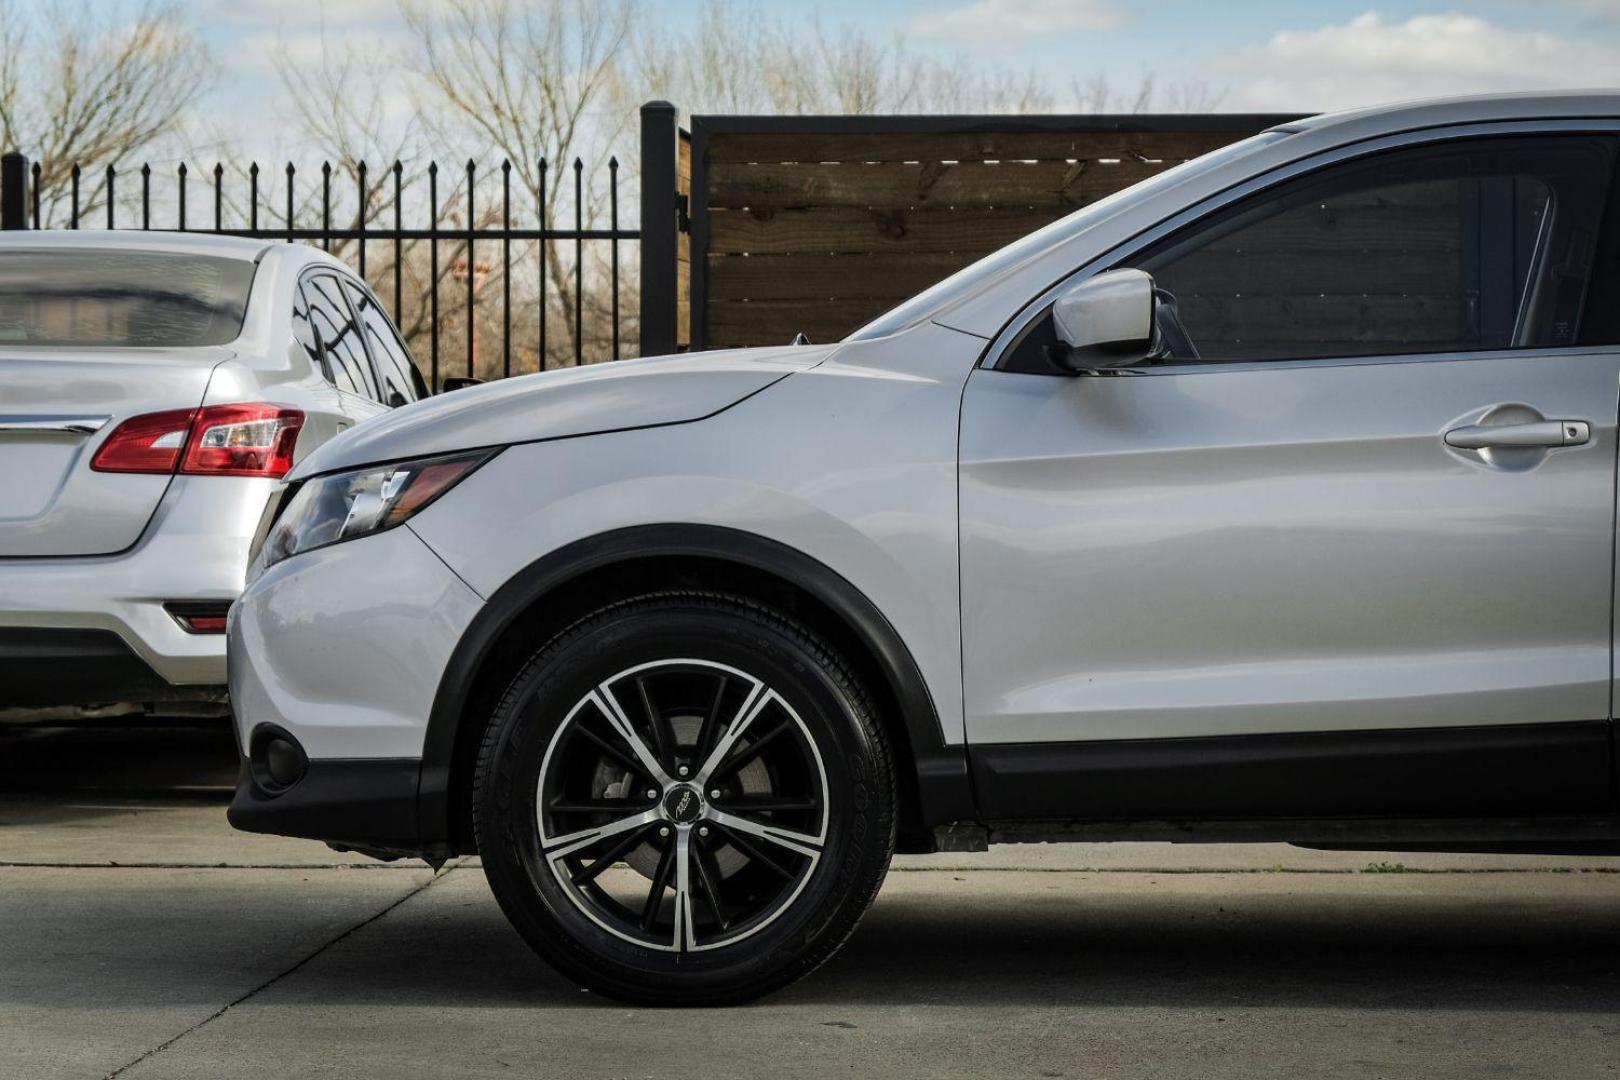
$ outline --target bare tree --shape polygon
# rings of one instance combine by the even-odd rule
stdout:
[[[111,21],[98,16],[89,3],[54,0],[25,5],[15,0],[0,0],[0,137],[8,148],[21,148],[40,163],[38,190],[43,225],[60,217],[71,195],[73,165],[81,166],[80,213],[92,211],[106,198],[104,168],[179,133],[185,110],[205,85],[208,64],[205,50],[175,3],[149,0],[128,19]]]
[[[413,43],[409,63],[420,80],[419,94],[427,129],[439,145],[463,147],[470,156],[493,150],[504,156],[528,205],[536,207],[544,228],[571,224],[575,161],[591,161],[593,174],[581,177],[581,221],[587,225],[603,216],[601,177],[608,153],[624,134],[635,113],[617,107],[621,57],[630,35],[634,5],[628,0],[439,0],[401,0]],[[572,245],[543,244],[550,324],[563,332],[546,340],[547,350],[561,360],[583,349],[577,333],[592,339],[591,330],[573,325],[574,295]]]
[[[846,114],[952,112],[1038,112],[1050,110],[1053,99],[1038,71],[1009,72],[960,55],[946,61],[917,51],[904,37],[879,38],[851,24],[830,28],[813,16],[789,20],[769,16],[760,7],[723,0],[709,0],[690,29],[662,27],[645,31],[636,42],[637,79],[631,84],[642,93],[677,101],[691,110],[730,113]]]
[[[1144,71],[1133,91],[1117,92],[1105,76],[1099,74],[1082,79],[1076,78],[1071,84],[1071,91],[1080,112],[1095,113],[1135,114],[1156,111],[1179,113],[1210,112],[1216,110],[1225,92],[1214,89],[1204,80],[1189,76],[1171,82],[1160,95],[1158,77],[1151,71]]]
[[[350,229],[388,225],[420,180],[417,126],[411,118],[393,115],[389,80],[396,57],[358,50],[330,39],[323,28],[314,58],[300,63],[283,42],[272,56],[285,97],[293,106],[292,124],[304,141],[322,156],[321,169],[331,171],[331,191],[325,177],[308,167],[302,192],[294,192],[292,222],[286,221],[285,200],[273,200],[265,207],[264,220],[293,224],[330,219],[335,227]],[[415,342],[429,330],[422,295],[430,286],[422,259],[413,258],[420,240],[372,246],[366,268],[373,283],[392,284],[396,250],[401,274],[402,310],[395,312],[396,321],[407,340]],[[334,255],[354,257],[358,241],[341,239],[332,245]],[[378,290],[388,296],[391,287]]]

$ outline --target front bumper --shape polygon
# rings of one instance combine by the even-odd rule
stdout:
[[[317,839],[336,847],[384,858],[417,856],[421,854],[416,809],[420,761],[415,759],[343,760],[310,761],[301,780],[277,796],[267,793],[254,782],[250,764],[244,757],[235,795],[226,815],[231,825],[241,831]]]
[[[259,782],[246,761],[229,815],[232,825],[245,830],[311,838],[369,853],[412,854],[417,850],[417,787],[428,717],[449,658],[484,601],[445,565],[407,525],[377,534],[296,555],[270,568],[250,584],[232,610],[228,635],[230,691],[239,746],[251,753],[258,730],[277,729],[295,743],[307,761],[301,778],[276,790]]]

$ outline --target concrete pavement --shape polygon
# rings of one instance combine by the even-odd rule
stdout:
[[[0,1078],[373,1077],[1154,1077],[1612,1077],[1620,1075],[1620,860],[1311,853],[1281,846],[1193,847],[1154,844],[1017,848],[900,861],[868,919],[843,953],[811,979],[749,1008],[705,1011],[629,1009],[578,991],[534,958],[499,914],[474,859],[433,874],[419,864],[376,864],[301,841],[239,836],[224,826],[218,772],[188,764],[183,783],[110,752],[106,772],[79,772],[68,788],[0,798]],[[0,758],[18,767],[17,743],[0,740]]]

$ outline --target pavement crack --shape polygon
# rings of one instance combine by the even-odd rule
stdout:
[[[221,1017],[234,1008],[302,969],[327,951],[400,907],[429,888],[459,866],[459,861],[452,861],[433,873],[429,879],[361,921],[321,944],[294,964],[237,997],[199,1021],[105,1075],[103,1080],[114,1080],[129,1070],[162,1053],[180,1041]]]

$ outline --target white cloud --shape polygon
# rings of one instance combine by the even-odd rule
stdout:
[[[1419,15],[1397,23],[1370,11],[1345,23],[1308,30],[1280,31],[1267,41],[1215,60],[1216,70],[1233,78],[1232,90],[1223,103],[1228,108],[1279,111],[1325,110],[1443,95],[1620,84],[1620,48],[1597,41],[1572,39],[1544,31],[1509,29],[1474,16],[1457,13]]]
[[[1118,25],[1123,19],[1112,0],[971,0],[957,6],[915,14],[906,24],[906,31],[920,38],[948,41],[972,47],[1026,41],[1052,34],[1091,29],[1104,29]]]

